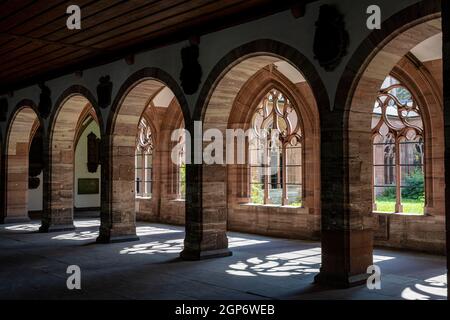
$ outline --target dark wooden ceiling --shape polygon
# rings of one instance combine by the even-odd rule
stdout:
[[[309,0],[292,1],[288,0],[148,0],[78,0],[74,1],[52,0],[0,0],[0,92],[4,93],[26,85],[45,80],[65,73],[77,71],[114,60],[142,50],[153,48],[199,35],[268,15],[275,12],[292,8],[294,12],[302,11],[304,4],[313,1]],[[81,30],[68,30],[66,26],[66,8],[72,4],[80,5],[82,17]]]

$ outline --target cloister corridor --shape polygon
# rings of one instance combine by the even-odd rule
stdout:
[[[313,278],[318,273],[320,264],[320,242],[292,240],[232,232],[228,234],[230,247],[233,251],[233,257],[190,262],[180,260],[179,255],[183,245],[184,228],[176,226],[141,222],[137,224],[137,234],[141,240],[135,242],[115,243],[105,246],[94,243],[98,233],[99,220],[94,213],[75,220],[76,231],[49,233],[38,233],[39,221],[17,224],[5,224],[0,227],[0,258],[2,262],[0,290],[0,299],[15,299],[19,297],[26,299],[168,299],[180,300],[215,299],[236,300],[283,299],[310,300],[318,299],[417,300],[445,299],[447,287],[445,257],[414,252],[374,249],[374,263],[380,267],[382,272],[382,290],[369,290],[365,285],[343,290],[313,284]],[[67,265],[80,265],[82,276],[82,290],[69,291],[66,287]]]
[[[396,310],[416,314],[414,304],[429,317],[450,301],[448,282],[450,275],[450,0],[77,0],[0,0],[0,300],[6,300],[5,308],[17,317],[23,312],[46,316],[85,318],[87,308],[68,307],[60,313],[44,304],[58,302],[90,304],[105,319],[108,311],[121,318],[133,318],[137,303],[145,310],[138,315],[160,320],[231,319],[283,320],[303,318],[309,306],[315,314],[348,320],[348,316],[388,315],[385,300],[408,301]],[[367,304],[362,315],[352,307]],[[431,309],[415,300],[431,300]],[[343,317],[336,313],[338,305],[345,311]],[[126,307],[127,300],[141,301]]]

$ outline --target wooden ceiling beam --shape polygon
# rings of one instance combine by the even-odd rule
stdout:
[[[76,35],[60,39],[66,43],[72,43],[76,42],[81,43],[84,45],[90,46],[93,40],[94,39],[111,36],[120,32],[120,33],[127,32],[124,30],[131,30],[133,25],[144,19],[159,20],[159,17],[154,17],[158,15],[163,15],[165,11],[166,13],[179,7],[184,7],[190,0],[166,0],[162,2],[158,2],[143,9],[134,10],[118,17],[113,17],[99,24],[97,23],[91,28],[84,29]],[[216,1],[214,0],[201,0],[202,2],[207,1]],[[195,9],[198,7],[194,7],[191,9]]]
[[[82,10],[82,30],[68,30],[65,26],[67,15],[64,9],[71,1],[56,0],[48,1],[15,0],[13,1],[0,1],[0,28],[0,48],[0,94],[29,85],[83,69],[83,70],[124,58],[135,54],[188,39],[193,35],[199,36],[286,10],[300,8],[292,12],[296,16],[302,16],[304,5],[317,0],[229,0],[225,1],[211,0],[150,0],[142,1],[116,0],[77,0]]]
[[[113,30],[93,39],[95,41],[82,42],[85,44],[99,48],[103,48],[111,46],[121,45],[125,42],[134,44],[136,39],[141,39],[141,41],[146,41],[153,38],[152,33],[169,28],[176,25],[176,28],[181,28],[180,24],[187,21],[190,23],[197,20],[206,15],[209,20],[214,13],[221,12],[227,8],[236,6],[238,4],[255,2],[255,0],[228,0],[229,1],[221,1],[219,5],[213,1],[198,7],[190,9],[178,8],[182,10],[173,10],[176,12],[168,12],[162,16],[155,19],[151,16],[140,20],[135,23],[129,24],[119,29],[120,33],[118,35],[117,30]],[[256,0],[258,3],[262,0]],[[213,9],[217,7],[217,11]],[[132,35],[130,39],[130,34]]]
[[[19,0],[9,1],[11,0],[3,2],[1,5],[0,16],[0,20],[6,19],[10,16],[15,14],[16,13],[21,11],[27,7],[32,3],[35,1],[31,0]]]
[[[68,6],[67,1],[63,1],[66,3],[63,3],[46,12],[41,12],[40,14],[30,15],[29,18],[19,25],[18,25],[13,28],[7,29],[12,33],[22,35],[29,35],[29,33],[38,30],[43,27],[55,21],[61,21],[59,27],[67,29],[66,24],[66,20],[68,16],[66,12]],[[76,3],[78,5],[82,8],[86,5],[94,3],[97,0],[77,0]]]
[[[43,20],[42,17],[45,17],[45,19],[49,19],[52,12],[59,12],[64,15],[66,10],[67,5],[65,0],[54,0],[52,1],[37,1],[23,8],[19,11],[5,19],[0,20],[0,29],[4,32],[8,31],[24,24],[36,23],[36,19],[39,19]]]
[[[79,49],[90,49],[94,51],[102,52],[106,51],[104,50],[95,48],[81,45],[62,42],[49,40],[41,38],[37,38],[24,35],[20,35],[11,33],[6,33],[0,32],[0,36],[7,36],[12,37],[16,39],[21,39],[21,40],[30,42],[30,41],[41,44],[55,45],[59,45],[65,47],[71,47]]]

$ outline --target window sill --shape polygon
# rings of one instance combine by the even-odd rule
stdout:
[[[423,213],[425,214],[406,213],[401,213],[403,212],[397,213],[387,212],[373,211],[373,214],[389,215],[396,216],[402,216],[419,217],[428,217],[432,215],[427,214]]]
[[[138,196],[134,197],[137,199],[148,200],[153,198],[150,196]]]
[[[175,199],[171,200],[171,202],[186,202],[186,200],[184,199]]]
[[[301,206],[292,206],[288,205],[282,206],[284,205],[270,204],[263,204],[247,203],[243,203],[239,205],[242,206],[258,207],[277,208],[281,208],[291,210],[305,209],[305,207]]]

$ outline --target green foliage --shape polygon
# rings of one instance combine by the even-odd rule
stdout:
[[[420,215],[424,213],[424,201],[420,200],[402,200],[403,213],[416,214]],[[387,212],[391,213],[395,212],[395,203],[396,203],[395,199],[377,198],[376,201],[376,212]]]
[[[186,166],[183,162],[183,165],[182,163],[179,169],[180,171],[180,189],[181,187],[180,194],[183,196],[181,197],[185,197],[186,193]]]
[[[302,204],[301,200],[297,199],[296,200],[288,205],[296,207],[301,207],[302,205]]]
[[[264,202],[264,192],[262,186],[258,184],[251,184],[251,202],[255,204],[263,204]]]
[[[404,178],[404,186],[402,189],[402,199],[417,200],[424,201],[424,176],[422,170],[416,169]],[[381,197],[387,200],[395,200],[396,196],[396,187],[388,187],[383,190]]]
[[[402,199],[420,200],[424,200],[424,176],[422,170],[417,169],[405,177],[405,188],[402,189]]]
[[[380,196],[386,199],[391,199],[395,200],[396,198],[396,188],[394,187],[387,187],[389,188],[385,188]]]
[[[417,169],[404,177],[404,185],[402,189],[402,199],[403,213],[419,214],[423,214],[424,210],[424,176],[422,170]],[[380,195],[376,197],[377,212],[395,212],[396,194],[396,187],[387,187]]]

